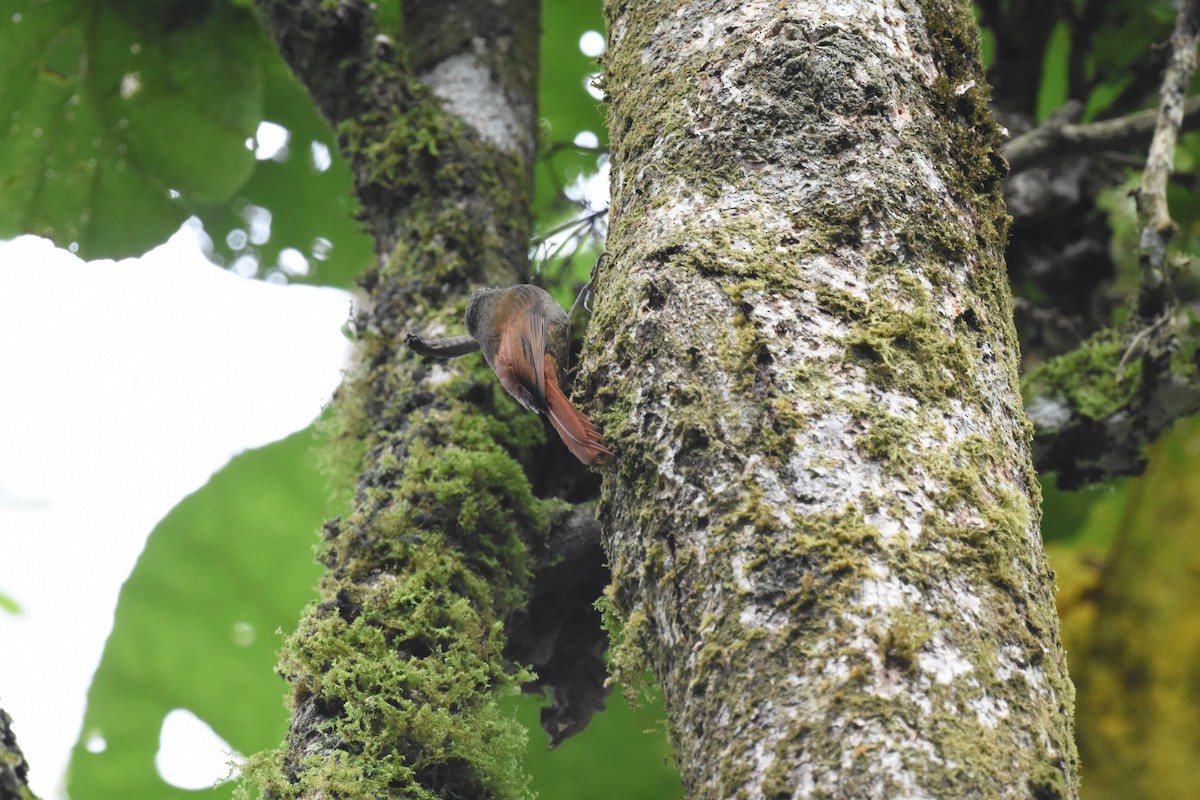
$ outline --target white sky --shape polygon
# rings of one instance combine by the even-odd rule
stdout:
[[[242,278],[204,260],[192,229],[187,227],[139,260],[85,262],[39,238],[24,237],[0,244],[0,592],[22,605],[19,617],[0,610],[0,637],[9,653],[0,658],[0,705],[14,717],[14,729],[30,765],[34,791],[44,798],[58,797],[69,750],[79,733],[86,691],[110,628],[117,594],[155,523],[239,451],[273,442],[309,425],[333,392],[350,349],[340,330],[350,311],[350,295],[334,289],[279,285]]]

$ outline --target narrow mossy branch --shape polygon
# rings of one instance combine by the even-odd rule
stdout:
[[[1179,418],[1200,412],[1200,332],[1193,323],[1184,332],[1175,317],[1162,317],[1148,325],[1130,324],[1121,329],[1103,329],[1070,352],[1041,364],[1022,378],[1027,413],[1034,425],[1034,463],[1039,472],[1057,474],[1060,488],[1071,489],[1115,477],[1141,474],[1147,462],[1142,451]],[[1146,369],[1147,363],[1163,367]]]
[[[283,748],[251,758],[245,773],[270,797],[518,798],[529,794],[518,760],[525,732],[497,708],[497,695],[518,690],[532,676],[505,654],[505,626],[522,615],[534,559],[562,502],[539,497],[530,478],[545,457],[543,421],[511,403],[479,356],[434,364],[405,346],[406,334],[417,327],[434,335],[458,333],[470,286],[520,283],[527,266],[534,151],[537,1],[509,2],[505,25],[497,25],[491,0],[455,2],[466,24],[440,25],[438,14],[407,14],[394,38],[376,29],[375,8],[357,0],[286,3],[258,0],[269,32],[334,129],[355,181],[362,217],[375,237],[379,263],[360,281],[368,298],[352,322],[359,343],[355,364],[337,395],[336,441],[356,459],[357,488],[348,514],[326,523],[322,559],[327,567],[318,599],[305,613],[282,653],[280,671],[293,687],[292,725]],[[499,130],[463,105],[464,90],[472,97],[495,96],[507,110]]]

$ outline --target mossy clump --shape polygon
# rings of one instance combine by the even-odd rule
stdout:
[[[609,682],[622,684],[626,698],[633,701],[642,689],[649,666],[646,657],[650,633],[648,619],[643,611],[637,609],[626,616],[619,611],[616,604],[614,587],[610,585],[595,603],[596,609],[600,612],[603,626],[609,637],[609,645],[606,655],[610,675]]]
[[[533,496],[517,464],[491,441],[479,449],[451,446],[435,450],[417,440],[409,444],[402,473],[391,490],[381,488],[351,516],[327,524],[324,559],[331,568],[321,583],[321,595],[284,647],[279,670],[292,685],[295,714],[307,708],[325,717],[312,731],[321,741],[322,757],[293,756],[285,777],[282,751],[260,755],[251,762],[247,772],[273,797],[291,797],[323,792],[332,797],[527,797],[528,789],[519,764],[526,734],[497,707],[496,695],[515,692],[533,676],[505,659],[503,619],[521,604],[530,568],[524,533],[545,534],[549,510]],[[473,441],[482,438],[482,423],[465,426],[464,438]],[[381,462],[395,460],[385,450]]]
[[[1130,403],[1139,389],[1141,374],[1141,363],[1139,358],[1125,358],[1127,346],[1120,332],[1112,328],[1107,328],[1096,333],[1072,351],[1043,363],[1025,375],[1023,381],[1023,392],[1027,402],[1037,397],[1060,398],[1081,415],[1096,420],[1101,420]]]

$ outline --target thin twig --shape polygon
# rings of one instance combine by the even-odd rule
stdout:
[[[588,213],[572,219],[567,222],[555,227],[544,233],[531,239],[531,243],[536,246],[542,244],[555,235],[564,231],[590,224],[596,219],[608,213],[610,207],[606,206],[602,208],[588,212]]]
[[[1140,222],[1142,229],[1139,244],[1139,258],[1142,270],[1137,313],[1144,320],[1154,319],[1167,312],[1175,301],[1167,268],[1166,249],[1176,227],[1170,217],[1167,201],[1167,182],[1172,169],[1178,132],[1182,123],[1187,85],[1196,67],[1197,40],[1200,35],[1197,0],[1181,0],[1175,29],[1171,38],[1172,51],[1163,77],[1160,104],[1141,185],[1136,195]]]
[[[609,147],[600,145],[592,146],[579,145],[573,142],[560,141],[550,144],[544,148],[542,156],[549,159],[561,151],[572,150],[579,153],[600,155],[609,153]]]
[[[585,298],[591,291],[595,281],[597,271],[608,256],[608,252],[602,252],[597,258],[589,275],[589,279],[580,291],[570,309],[568,313],[568,320],[572,319],[575,312],[582,301],[587,309]]]
[[[1119,361],[1115,371],[1115,381],[1119,385],[1124,381],[1124,370],[1129,359],[1138,354],[1143,339],[1153,332],[1159,327],[1171,319],[1171,315],[1162,315],[1151,324],[1140,328],[1126,347]]]

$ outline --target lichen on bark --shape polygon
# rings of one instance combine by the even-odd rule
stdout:
[[[612,266],[602,272],[583,381],[618,456],[601,507],[614,578],[609,604],[612,627],[635,634],[663,688],[689,797],[1074,796],[1077,774],[1068,679],[1053,604],[1053,583],[1039,539],[1038,488],[1030,462],[1030,430],[1018,397],[1016,340],[1002,258],[1007,222],[999,191],[1002,174],[969,5],[958,1],[743,4],[696,0],[664,8],[648,2],[607,3],[610,45],[605,61],[613,168]]]

